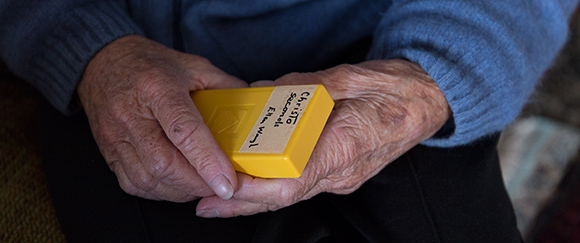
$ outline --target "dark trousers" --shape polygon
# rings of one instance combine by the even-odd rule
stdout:
[[[176,203],[146,200],[128,195],[121,190],[114,175],[104,161],[92,137],[85,115],[81,113],[70,117],[64,117],[45,104],[41,113],[43,137],[43,150],[45,170],[52,198],[64,232],[70,242],[293,242],[517,242],[521,241],[511,203],[507,195],[500,172],[496,146],[499,135],[490,136],[467,146],[452,148],[436,148],[417,146],[389,165],[355,192],[349,195],[322,194],[278,211],[227,219],[203,219],[195,216],[196,201],[188,203]]]

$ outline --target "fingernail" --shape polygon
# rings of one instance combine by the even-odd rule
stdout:
[[[219,217],[219,212],[216,210],[211,209],[209,210],[204,210],[196,212],[196,214],[198,217],[209,218],[214,218]]]
[[[225,200],[226,200],[230,199],[233,195],[234,191],[232,186],[228,179],[223,175],[221,174],[212,179],[209,183],[209,185],[216,194],[217,195],[221,198]]]

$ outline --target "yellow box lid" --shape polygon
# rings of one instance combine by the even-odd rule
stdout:
[[[292,85],[284,86],[216,90],[206,90],[191,92],[191,98],[196,106],[220,147],[231,160],[235,170],[257,177],[270,178],[292,178],[299,177],[306,165],[334,105],[333,101],[326,90],[322,85]]]

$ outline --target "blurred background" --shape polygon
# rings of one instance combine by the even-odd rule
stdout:
[[[580,28],[580,18],[576,17],[571,20],[572,29],[569,42],[563,50],[551,69],[547,72],[533,97],[518,119],[508,126],[504,132],[498,147],[507,188],[515,207],[519,227],[526,242],[560,242],[580,242]],[[26,84],[21,82],[0,63],[0,242],[61,242],[65,241],[56,218],[44,180],[38,146],[37,127],[39,119],[37,112],[37,105],[40,98],[39,94]]]
[[[578,10],[571,22],[571,31],[569,41],[550,70],[546,74],[530,102],[518,118],[504,130],[498,148],[505,182],[516,211],[518,225],[526,242],[580,242],[580,103],[580,20]]]

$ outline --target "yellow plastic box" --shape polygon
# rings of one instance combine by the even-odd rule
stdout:
[[[235,170],[257,177],[268,178],[295,178],[300,176],[308,161],[334,105],[333,101],[326,90],[322,85],[293,85],[285,86],[197,91],[191,93],[191,97],[220,147],[232,161]]]

